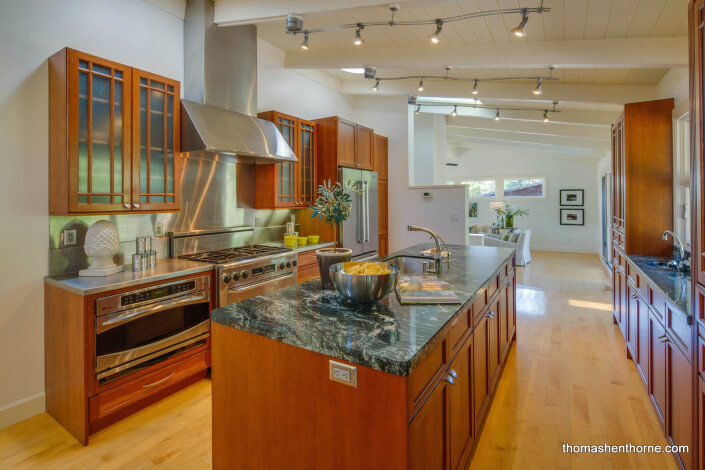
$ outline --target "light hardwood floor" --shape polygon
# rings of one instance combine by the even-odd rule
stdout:
[[[632,363],[625,358],[624,344],[617,327],[611,320],[611,297],[609,282],[596,256],[535,252],[533,264],[525,268],[518,268],[517,315],[517,343],[512,349],[484,430],[469,470],[505,469],[676,469],[673,456],[652,454],[592,455],[562,454],[561,444],[666,444],[645,390]],[[47,415],[42,414],[0,431],[0,468],[43,469],[208,469],[211,464],[211,419],[210,382],[204,380],[91,437],[91,444],[84,448]]]

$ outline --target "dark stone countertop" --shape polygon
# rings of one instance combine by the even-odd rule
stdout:
[[[461,305],[401,305],[394,292],[381,301],[370,305],[359,304],[347,299],[335,291],[321,289],[320,280],[317,278],[297,285],[216,309],[212,313],[212,321],[319,353],[400,376],[409,375],[449,330],[451,318],[461,309]],[[463,303],[472,301],[475,294],[513,255],[515,249],[474,246],[451,245],[452,256],[449,263],[445,259],[441,279],[448,281]],[[419,244],[389,255],[385,259],[401,255],[419,257],[421,251],[430,248],[432,244]]]
[[[648,264],[653,262],[666,263],[672,258],[638,255],[627,255],[627,257],[641,272],[646,277],[650,280],[652,285],[672,304],[689,318],[692,316],[691,305],[691,294],[690,273],[677,273],[674,269],[661,265],[654,265]]]

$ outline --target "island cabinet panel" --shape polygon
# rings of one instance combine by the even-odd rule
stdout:
[[[445,381],[441,381],[433,390],[422,407],[410,423],[408,436],[409,440],[409,469],[415,470],[442,469],[448,469],[450,442],[448,438],[450,434],[449,418],[450,384]]]
[[[474,442],[472,389],[473,373],[473,339],[471,335],[466,340],[451,363],[450,368],[452,372],[451,378],[453,382],[450,388],[450,469],[463,469]]]
[[[503,296],[499,295],[491,305],[488,315],[488,372],[490,379],[490,390],[494,390],[499,377],[501,356],[500,343],[501,322],[502,300]]]
[[[626,332],[627,330],[626,344],[628,355],[633,361],[635,365],[638,364],[637,350],[638,334],[638,294],[636,293],[636,289],[631,283],[627,282],[627,325]]]
[[[490,377],[488,355],[489,333],[489,319],[485,314],[476,325],[473,334],[473,403],[475,430],[476,436],[489,404],[490,384]]]
[[[435,384],[442,376],[448,365],[449,354],[447,341],[443,340],[433,348],[426,358],[420,363],[408,378],[408,401],[409,414],[413,415],[420,405],[421,407],[425,399]]]
[[[333,381],[329,378],[329,358],[320,354],[213,322],[212,331],[212,386],[213,418],[213,468],[217,470],[235,469],[264,470],[283,468],[340,469],[382,468],[407,469],[409,420],[405,401],[399,398],[406,395],[406,378],[335,359],[334,361],[356,367],[357,387]],[[434,408],[448,405],[447,389],[435,394],[429,403],[428,426],[436,425],[435,419],[448,420],[443,413],[439,416]],[[445,440],[447,433],[436,437],[436,428],[424,437]],[[436,450],[427,446],[429,452]]]
[[[641,297],[636,297],[636,304],[637,314],[636,316],[638,325],[637,328],[637,346],[635,363],[641,379],[644,384],[648,387],[649,353],[649,309],[646,303]]]
[[[666,399],[666,391],[667,387],[666,380],[666,347],[665,343],[666,337],[665,330],[657,316],[650,309],[649,322],[649,382],[648,387],[651,400],[663,425],[665,425]]]
[[[688,470],[693,468],[693,452],[689,451],[693,448],[693,381],[695,377],[692,372],[691,366],[686,356],[674,342],[674,338],[667,336],[665,343],[666,349],[666,366],[667,374],[666,379],[668,408],[666,426],[666,433],[669,439],[674,445],[683,446],[688,446],[689,452],[679,452],[678,457],[684,469]]]

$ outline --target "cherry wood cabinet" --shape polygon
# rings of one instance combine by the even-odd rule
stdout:
[[[649,321],[649,380],[648,389],[651,400],[663,425],[665,426],[667,398],[666,367],[666,347],[665,342],[666,336],[664,327],[654,312],[650,310]]]
[[[454,381],[450,389],[450,469],[462,468],[461,464],[465,459],[474,443],[472,387],[473,383],[473,338],[471,334],[465,341],[450,365],[450,369],[455,377],[450,376]]]
[[[490,391],[494,390],[499,376],[501,360],[500,337],[501,326],[500,325],[502,306],[504,295],[498,295],[488,311],[488,355],[489,367],[488,371],[490,379]]]
[[[388,138],[374,133],[373,158],[373,170],[378,173],[378,230],[379,246],[378,251],[380,256],[385,256],[388,252],[388,155]]]
[[[485,312],[475,327],[473,334],[473,404],[475,428],[476,433],[486,414],[488,408],[490,395],[490,377],[488,348],[489,346],[489,319]]]
[[[683,468],[688,470],[693,468],[693,419],[695,415],[693,411],[693,385],[695,378],[689,359],[686,355],[676,344],[673,338],[666,334],[666,365],[667,407],[668,405],[666,432],[669,439],[674,445],[683,446],[688,446],[689,452],[679,452],[678,457]]]
[[[450,444],[448,437],[450,433],[449,418],[450,418],[449,395],[451,385],[446,380],[442,380],[429,396],[423,406],[410,423],[408,432],[409,446],[409,463],[408,468],[413,470],[448,469]]]
[[[179,171],[180,91],[179,82],[101,58],[66,48],[49,58],[49,209],[51,214],[114,213],[134,211],[179,211]]]
[[[275,111],[260,112],[259,117],[273,122],[298,158],[298,162],[285,162],[255,166],[255,208],[262,209],[287,208],[301,208],[306,207],[315,200],[318,186],[317,175],[317,152],[316,148],[317,134],[317,123]]]
[[[338,167],[347,167],[368,170],[374,170],[374,151],[375,140],[373,130],[364,126],[337,116],[314,120],[318,128],[318,173],[321,181],[337,181]]]
[[[357,124],[356,129],[356,140],[355,167],[366,170],[373,170],[373,156],[374,152],[373,148],[374,142],[374,134],[373,129]]]
[[[314,250],[303,251],[298,253],[297,262],[298,260],[298,283],[303,282],[311,279],[319,275],[319,268],[316,254]]]

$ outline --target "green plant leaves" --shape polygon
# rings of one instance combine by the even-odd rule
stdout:
[[[327,223],[332,223],[339,224],[348,218],[350,214],[352,205],[352,197],[346,192],[346,188],[339,182],[332,184],[331,180],[326,181],[318,187],[318,196],[314,204],[309,206],[312,210],[312,217],[317,217]],[[356,191],[349,182],[347,188]]]

